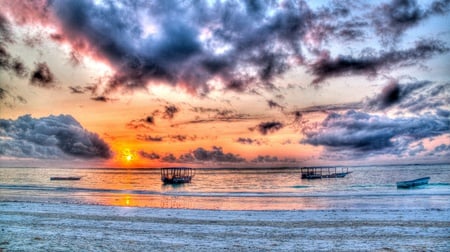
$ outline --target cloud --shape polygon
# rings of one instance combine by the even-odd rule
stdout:
[[[165,105],[162,113],[158,108],[144,118],[138,119],[134,119],[127,123],[127,127],[136,129],[141,128],[149,128],[150,124],[152,126],[156,125],[156,118],[170,120],[174,118],[176,114],[180,112],[180,110],[177,106],[168,104],[170,105]],[[107,100],[104,101],[106,101],[110,100],[107,97],[103,97]]]
[[[3,14],[4,13],[0,13],[0,45],[2,45],[4,43],[12,43],[14,40],[10,22],[8,20]]]
[[[54,26],[57,32],[53,36],[59,42],[72,44],[73,51],[105,61],[116,71],[106,84],[106,92],[97,95],[104,95],[118,89],[140,89],[152,82],[180,86],[191,92],[207,93],[210,89],[208,81],[217,79],[224,83],[225,88],[241,92],[251,83],[261,83],[268,86],[273,78],[287,71],[291,66],[289,59],[293,57],[301,57],[301,40],[307,30],[312,14],[306,3],[288,2],[281,4],[274,2],[260,2],[257,12],[246,3],[228,1],[212,3],[205,1],[194,2],[172,1],[163,4],[143,1],[132,4],[122,1],[104,3],[84,0],[76,1],[42,1],[8,3],[5,7],[20,24],[30,23]],[[152,30],[146,30],[151,25]]]
[[[376,8],[374,10],[371,15],[372,22],[378,34],[381,36],[385,43],[390,42],[396,42],[403,32],[410,28],[418,25],[422,21],[434,15],[440,15],[448,13],[450,10],[450,3],[448,0],[434,1],[428,6],[424,8],[419,5],[416,0],[393,0],[389,2],[382,4]]]
[[[442,144],[436,147],[435,148],[434,150],[437,152],[448,151],[450,151],[450,145]]]
[[[80,87],[82,86],[69,86],[69,88],[72,94],[84,94],[86,90],[87,89]]]
[[[253,163],[259,163],[257,164],[269,163],[297,163],[298,161],[294,158],[287,158],[289,157],[284,158],[280,158],[276,156],[264,155],[259,155],[250,161]]]
[[[331,57],[328,51],[323,51],[320,58],[309,66],[309,71],[317,77],[312,82],[314,85],[320,83],[329,78],[334,77],[354,75],[359,75],[374,76],[378,75],[380,70],[388,70],[394,67],[400,67],[404,66],[417,65],[419,60],[425,60],[430,58],[435,55],[446,53],[450,50],[443,41],[427,39],[417,41],[415,47],[409,49],[401,50],[380,51],[379,53],[375,54],[367,50],[371,53],[361,55],[358,57],[347,55],[340,55],[335,58]]]
[[[279,161],[278,157],[274,156],[267,155],[263,156],[264,155],[258,155],[256,158],[251,161],[251,162],[260,163],[268,163],[277,162]]]
[[[417,141],[447,134],[450,129],[450,121],[448,117],[443,117],[436,114],[426,114],[421,116],[392,118],[350,110],[343,114],[333,113],[329,114],[323,122],[315,128],[309,129],[304,132],[305,136],[301,143],[317,146],[324,146],[328,152],[346,153],[350,157],[360,157],[371,155],[390,154],[400,156],[405,154],[408,150],[411,144]]]
[[[274,109],[280,109],[282,112],[285,108],[285,107],[272,100],[267,100],[267,105],[268,103],[269,108]]]
[[[194,107],[190,110],[198,114],[196,115],[194,120],[191,120],[177,123],[170,126],[175,127],[182,125],[193,124],[205,123],[224,122],[232,122],[252,120],[257,119],[261,119],[261,116],[254,116],[249,114],[237,113],[237,111],[228,109],[209,108],[205,107]]]
[[[53,74],[50,70],[48,66],[45,62],[41,62],[36,64],[36,68],[31,74],[30,79],[30,83],[35,86],[40,87],[47,88],[51,88],[55,87],[54,83],[55,79]]]
[[[222,147],[214,146],[213,146],[211,151],[206,150],[201,147],[198,148],[193,151],[192,154],[194,156],[195,160],[203,162],[207,161],[218,162],[243,162],[246,160],[237,154],[229,153],[224,153]]]
[[[97,134],[90,132],[83,128],[72,116],[68,115],[51,116],[39,118],[33,118],[29,115],[24,115],[15,120],[10,120],[0,119],[0,137],[2,140],[0,143],[0,155],[7,157],[34,158],[41,159],[67,159],[73,157],[85,159],[96,158],[110,158],[112,153],[108,144],[101,139]]]
[[[263,135],[266,135],[270,133],[273,133],[283,128],[284,127],[283,123],[276,121],[272,121],[270,122],[262,122],[256,126],[249,129],[252,131],[256,129],[257,131]]]
[[[147,159],[154,160],[160,159],[160,155],[153,152],[149,153],[150,152],[146,152],[141,150],[141,151],[138,152],[140,156]]]
[[[99,102],[107,102],[114,101],[117,99],[113,99],[106,96],[100,95],[102,96],[97,96],[91,97],[91,100]]]
[[[9,53],[5,47],[0,43],[0,69],[6,70],[6,71],[14,73],[17,77],[22,78],[26,77],[28,73],[28,69],[19,57],[13,58]]]
[[[165,162],[176,163],[239,163],[246,162],[245,158],[241,158],[239,154],[228,153],[224,153],[222,147],[213,146],[211,150],[207,150],[201,147],[199,147],[194,150],[180,155],[177,159],[174,154],[170,153],[165,156],[160,159]]]
[[[163,137],[159,136],[143,135],[138,134],[137,137],[138,140],[152,142],[161,142],[163,141]]]
[[[11,108],[18,102],[24,104],[28,103],[27,102],[27,100],[21,96],[20,95],[16,95],[7,89],[7,88],[6,84],[5,87],[0,87],[0,104],[1,104],[6,107]]]
[[[381,37],[385,40],[394,41],[408,28],[416,26],[431,16],[448,14],[450,5],[447,0],[435,1],[426,6],[421,6],[412,0],[398,0],[377,5],[356,1],[333,1],[326,6],[313,9],[304,1],[187,1],[168,0],[164,3],[148,1],[137,1],[132,4],[125,0],[117,1],[55,1],[37,0],[33,1],[7,1],[3,9],[19,25],[33,24],[54,29],[51,38],[58,43],[71,45],[70,57],[77,63],[84,56],[107,63],[114,72],[106,82],[99,83],[95,95],[105,97],[116,91],[145,90],[148,85],[161,84],[180,87],[193,94],[204,95],[211,91],[223,88],[237,92],[249,92],[256,87],[276,89],[275,80],[294,67],[305,66],[316,78],[313,83],[319,83],[328,78],[346,75],[376,75],[379,71],[416,63],[448,50],[440,41],[423,40],[414,48],[396,51],[394,46],[388,51],[381,51],[376,54],[356,56],[352,55],[333,57],[326,54],[324,47],[333,39],[364,42],[375,37]],[[0,16],[0,35],[9,37],[9,22]]]
[[[263,141],[261,140],[249,138],[239,137],[239,138],[235,140],[238,143],[252,145],[259,145],[263,144]]]
[[[165,109],[163,113],[163,118],[166,119],[173,119],[175,115],[175,114],[179,112],[179,108],[173,105],[167,105],[169,106],[165,106]]]
[[[394,79],[391,79],[385,86],[379,94],[374,97],[366,99],[362,104],[363,107],[370,111],[396,109],[401,112],[403,111],[417,113],[443,108],[450,102],[450,87],[448,83],[426,81],[416,81],[404,83]]]
[[[137,137],[138,140],[152,142],[162,142],[168,140],[172,142],[176,142],[195,141],[197,138],[197,136],[193,135],[195,136],[179,135],[181,134],[176,135],[158,136],[145,135],[138,134]]]

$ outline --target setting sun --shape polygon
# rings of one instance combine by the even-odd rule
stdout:
[[[130,162],[134,160],[135,160],[135,154],[128,148],[127,148],[122,151],[122,160],[127,161],[125,162]]]

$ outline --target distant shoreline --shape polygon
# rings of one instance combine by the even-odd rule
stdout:
[[[103,166],[93,167],[76,167],[62,166],[57,168],[64,169],[92,169],[105,170],[109,169],[114,170],[114,169],[121,170],[157,170],[162,168],[166,168],[187,167],[194,168],[200,170],[258,170],[258,169],[262,170],[267,169],[280,170],[299,169],[303,167],[316,167],[320,168],[335,167],[371,167],[390,166],[394,167],[399,166],[412,166],[427,165],[431,166],[446,165],[450,165],[447,161],[442,163],[416,163],[394,164],[376,164],[359,165],[355,164],[351,165],[344,165],[340,164],[332,165],[309,165],[301,166],[303,165],[287,166],[279,166],[271,167],[270,165],[263,167],[262,166],[254,167],[250,166],[246,167],[229,167],[225,166],[215,167],[199,167],[186,165],[172,166],[150,167],[107,167]],[[37,168],[35,169],[49,168],[48,166],[0,166],[0,169],[16,169],[21,168],[30,169]]]

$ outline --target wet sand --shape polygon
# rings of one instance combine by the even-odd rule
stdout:
[[[16,202],[0,202],[0,251],[228,251],[450,251],[450,214],[448,209],[390,210],[322,210],[288,211],[227,211],[139,208],[62,204],[26,203]]]

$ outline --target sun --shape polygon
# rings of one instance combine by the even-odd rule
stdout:
[[[126,161],[128,163],[134,160],[135,160],[135,155],[129,148],[125,148],[124,150],[123,148],[122,155],[122,160]]]

